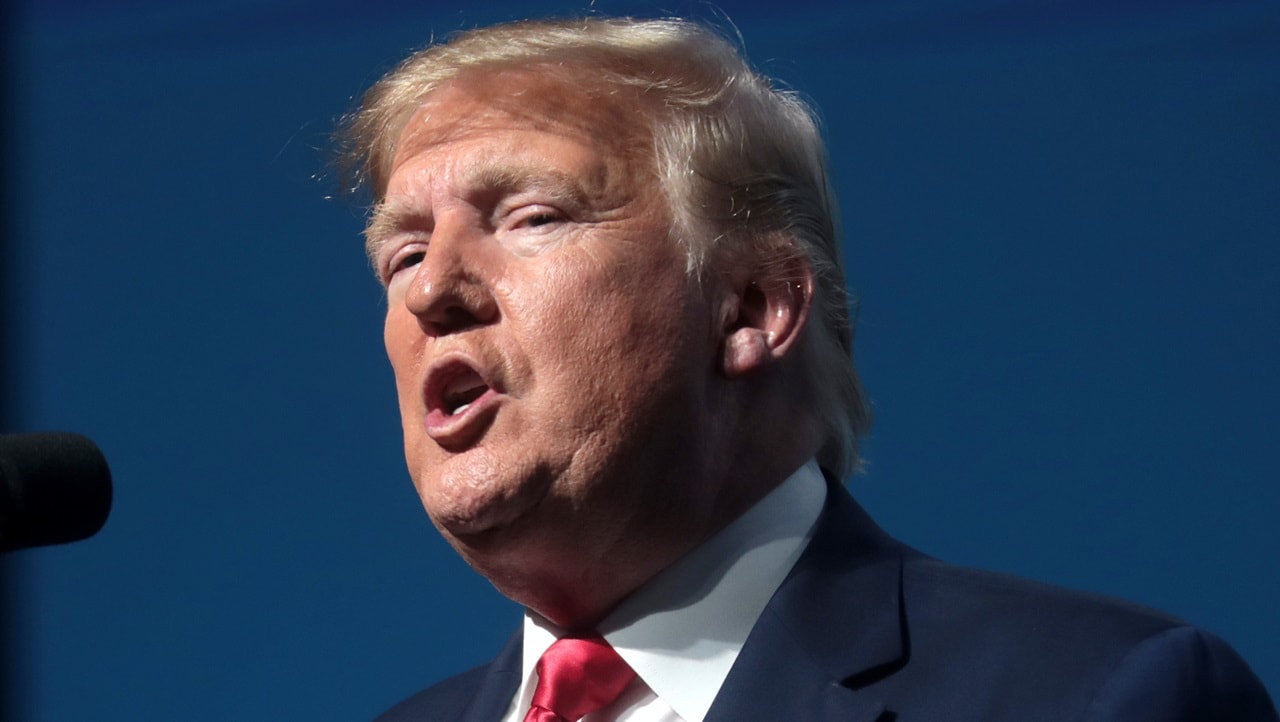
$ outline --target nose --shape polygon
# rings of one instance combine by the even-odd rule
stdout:
[[[415,315],[424,333],[431,337],[442,337],[491,323],[498,317],[498,306],[492,291],[490,274],[478,256],[482,240],[459,233],[455,233],[438,225],[434,231],[426,252],[410,282],[404,301],[408,310]]]

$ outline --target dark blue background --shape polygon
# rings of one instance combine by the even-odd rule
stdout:
[[[89,434],[108,454],[116,479],[116,505],[104,532],[86,542],[10,555],[12,678],[21,721],[367,719],[416,687],[489,657],[517,623],[518,612],[456,559],[430,528],[403,468],[391,375],[381,349],[382,294],[363,263],[360,209],[337,200],[324,149],[334,121],[381,72],[432,35],[496,20],[585,9],[581,3],[360,3],[23,0],[14,5],[14,121],[9,140],[11,330],[11,430],[64,429]],[[745,5],[723,1],[756,63],[815,100],[824,113],[845,213],[850,280],[863,301],[857,352],[878,415],[866,474],[851,485],[888,529],[929,552],[956,561],[1136,599],[1181,615],[1232,640],[1275,694],[1280,688],[1280,539],[1275,436],[1280,405],[1280,4],[1273,2],[874,1]],[[602,13],[719,15],[705,3],[650,5],[599,0]]]

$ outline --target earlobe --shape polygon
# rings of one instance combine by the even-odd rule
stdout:
[[[770,359],[769,347],[764,333],[756,329],[740,328],[725,338],[723,353],[723,371],[728,378],[740,377],[768,364]]]
[[[722,370],[726,377],[734,378],[746,375],[783,359],[795,345],[806,323],[813,297],[813,278],[807,264],[799,258],[791,258],[786,261],[762,267],[735,287],[732,297],[725,301]]]

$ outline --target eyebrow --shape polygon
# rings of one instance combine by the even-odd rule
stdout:
[[[375,267],[381,249],[391,235],[397,231],[421,223],[424,216],[411,204],[397,199],[396,200],[380,202],[374,207],[364,231],[366,255],[371,265]]]
[[[540,190],[558,200],[580,208],[586,206],[591,195],[578,177],[562,171],[524,163],[496,164],[486,159],[478,159],[463,170],[463,185],[469,196],[484,195],[495,193],[512,194],[534,189]],[[429,224],[430,215],[410,200],[398,198],[378,203],[373,209],[364,232],[366,254],[371,264],[375,264],[381,248],[391,236],[402,229]]]

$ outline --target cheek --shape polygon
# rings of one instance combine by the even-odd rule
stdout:
[[[684,320],[689,312],[684,285],[656,282],[632,284],[630,278],[603,278],[592,283],[560,285],[562,291],[542,306],[540,327],[527,336],[545,365],[564,379],[565,393],[582,404],[635,405],[637,396],[647,397],[663,386],[679,383],[672,375],[687,371],[690,331]]]
[[[501,301],[504,328],[499,332],[507,351],[533,365],[567,370],[580,363],[582,343],[593,334],[590,329],[598,314],[605,313],[599,305],[599,284],[566,270],[563,265],[549,264],[506,276],[495,289]]]
[[[673,259],[642,253],[590,253],[580,248],[567,248],[512,271],[498,292],[504,298],[505,320],[515,332],[506,337],[520,346],[519,354],[536,369],[534,375],[539,385],[554,388],[557,405],[595,410],[587,415],[603,413],[602,405],[634,404],[632,396],[649,394],[671,374],[687,372],[695,337],[707,324],[692,325],[689,320],[702,310],[697,300],[700,296],[684,275],[683,256]],[[618,247],[625,248],[636,241],[618,238]]]
[[[393,310],[388,312],[384,326],[384,343],[387,355],[393,370],[397,386],[403,403],[406,391],[415,383],[420,362],[421,333],[414,333],[418,330],[416,320],[406,311]]]

